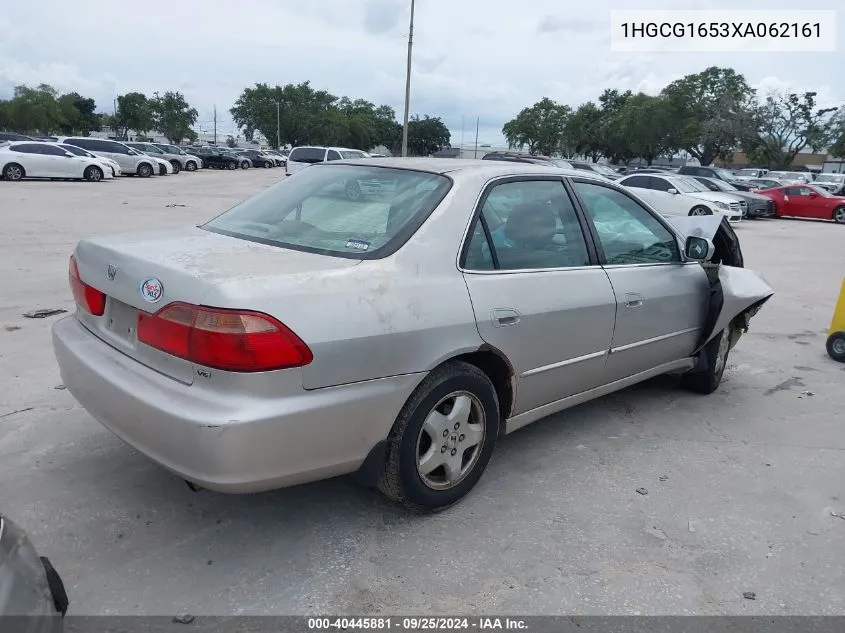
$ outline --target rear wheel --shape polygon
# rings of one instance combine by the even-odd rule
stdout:
[[[270,168],[274,166],[273,165],[270,161],[265,161],[263,166],[266,168]]]
[[[25,177],[25,172],[24,168],[20,165],[16,163],[9,163],[4,167],[2,175],[3,175],[4,179],[11,181],[18,181]]]
[[[712,215],[712,211],[708,208],[704,206],[699,205],[692,208],[689,213],[689,216],[697,216]]]
[[[83,176],[85,180],[92,182],[98,182],[102,180],[104,175],[102,170],[95,166],[90,166],[85,169]]]
[[[240,165],[242,169],[247,169],[250,167],[250,163],[246,161],[242,161],[241,165]]]
[[[229,170],[233,170],[237,168],[237,163],[233,161],[231,161],[227,163],[227,167]]]
[[[835,209],[833,213],[832,219],[837,223],[841,224],[845,224],[845,206],[842,206]]]
[[[153,172],[152,166],[147,163],[143,163],[138,166],[137,171],[138,176],[145,178],[152,176]]]
[[[684,386],[691,391],[707,395],[717,390],[720,384],[725,370],[730,349],[731,330],[729,326],[708,343],[702,352],[706,356],[707,368],[704,372],[690,373],[683,375]]]
[[[190,160],[186,163],[185,167],[186,171],[191,172],[195,171],[197,170],[197,166],[196,162]]]
[[[834,360],[841,363],[845,363],[845,331],[839,331],[831,334],[826,341],[826,349],[830,357]]]
[[[406,403],[396,420],[388,438],[387,458],[378,487],[386,496],[412,510],[423,511],[441,510],[457,502],[471,490],[480,478],[494,450],[499,431],[500,413],[496,391],[490,379],[478,368],[467,363],[455,361],[438,367],[425,378]]]
[[[179,162],[177,160],[173,160],[172,159],[171,164],[173,168],[173,173],[175,174],[179,174],[181,170],[181,166]]]

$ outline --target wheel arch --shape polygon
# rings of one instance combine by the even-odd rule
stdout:
[[[16,165],[21,168],[22,174],[22,178],[26,176],[26,170],[24,166],[19,162],[14,160],[10,160],[3,164],[0,168],[0,177],[5,177],[5,171],[8,166],[12,165]]]
[[[500,434],[505,434],[505,422],[512,414],[516,391],[516,377],[513,367],[501,351],[485,343],[475,351],[467,352],[453,356],[439,364],[440,365],[455,361],[461,361],[473,365],[486,374],[493,384],[496,391],[501,415]]]

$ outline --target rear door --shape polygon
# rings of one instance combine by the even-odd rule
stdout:
[[[709,299],[710,286],[703,268],[696,262],[683,262],[678,238],[665,221],[621,190],[599,183],[574,179],[574,187],[586,212],[596,239],[599,255],[615,292],[616,308],[615,327],[603,382],[611,382],[690,356],[694,351],[705,321]]]
[[[20,160],[27,176],[35,178],[54,177],[61,177],[63,174],[57,173],[55,165],[50,161],[50,157],[46,155],[41,151],[42,145],[38,143],[23,143],[10,146],[11,151],[18,152],[24,155]]]
[[[49,162],[50,169],[62,177],[71,178],[82,178],[87,162],[81,158],[75,156],[69,157],[66,151],[58,147],[51,145],[41,144],[40,151]]]
[[[511,177],[493,181],[484,192],[462,254],[462,266],[481,338],[505,355],[513,366],[517,380],[514,414],[519,414],[600,385],[614,326],[615,299],[608,277],[597,261],[592,243],[585,239],[585,220],[578,214],[562,179],[539,177]]]

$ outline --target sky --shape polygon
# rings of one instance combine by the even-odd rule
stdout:
[[[476,119],[479,123],[479,144],[502,143],[501,125],[544,96],[572,106],[594,99],[607,87],[655,94],[670,81],[713,65],[729,66],[744,74],[751,85],[763,90],[817,91],[821,105],[845,104],[845,4],[840,0],[816,0],[797,4],[792,0],[594,0],[416,0],[414,35],[411,114],[440,116],[452,132],[452,145],[475,142]],[[99,111],[112,111],[114,97],[127,92],[181,91],[199,111],[199,127],[208,132],[216,105],[219,134],[234,132],[229,109],[245,87],[261,82],[281,85],[309,80],[315,88],[394,107],[400,118],[403,110],[410,0],[209,0],[182,2],[147,0],[141,5],[119,1],[85,0],[41,0],[29,3],[0,0],[0,97],[9,98],[15,85],[49,83],[61,91],[75,91],[96,99]],[[838,52],[832,53],[622,53],[610,51],[610,13],[611,9],[837,9]]]

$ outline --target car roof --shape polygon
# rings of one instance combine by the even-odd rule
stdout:
[[[440,174],[452,174],[481,175],[491,178],[512,175],[546,175],[585,178],[606,184],[612,182],[601,175],[581,170],[556,167],[552,165],[545,165],[476,159],[432,158],[409,158],[388,157],[384,158],[352,159],[322,163],[326,165],[336,165],[340,164],[397,168]]]

